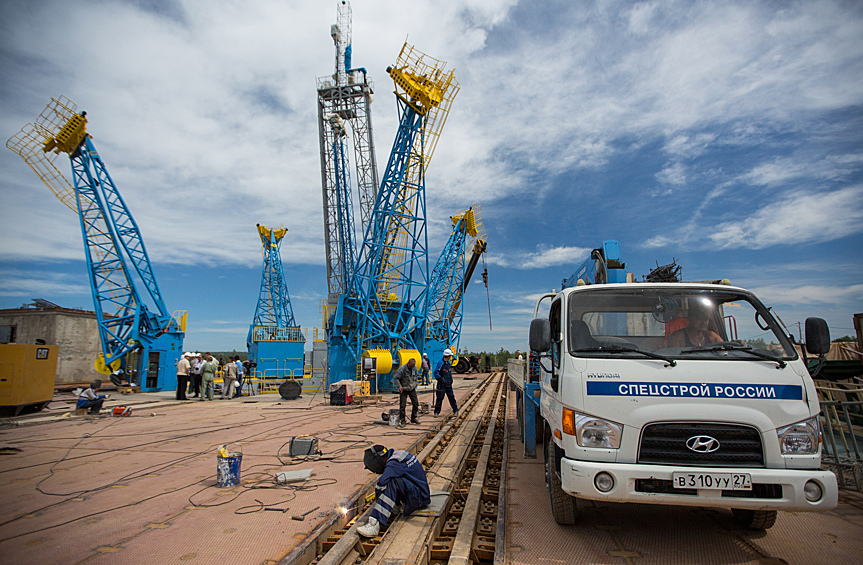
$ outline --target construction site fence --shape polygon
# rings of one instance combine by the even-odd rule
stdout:
[[[851,489],[863,492],[863,444],[863,401],[822,401],[820,418],[823,438],[822,451],[822,466],[832,470],[836,476],[840,488]]]

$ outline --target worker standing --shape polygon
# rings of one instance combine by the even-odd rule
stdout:
[[[207,354],[206,359],[201,368],[202,387],[200,400],[203,401],[205,397],[208,400],[213,400],[214,394],[214,381],[218,366],[215,360],[211,355]]]
[[[242,389],[244,377],[244,368],[239,356],[238,355],[234,357],[234,363],[237,367],[237,384],[236,391],[234,397],[238,397],[242,396]]]
[[[222,399],[226,398],[230,399],[233,397],[234,389],[237,379],[238,372],[237,367],[233,360],[229,360],[223,367],[223,374]]]
[[[434,410],[434,416],[439,417],[444,396],[446,395],[453,410],[455,416],[459,413],[453,390],[453,382],[451,362],[453,352],[449,349],[445,349],[443,353],[443,358],[437,365],[434,371],[434,377],[436,381],[436,400]]]
[[[406,426],[406,406],[407,398],[410,398],[412,405],[412,414],[410,422],[413,424],[419,424],[417,417],[419,409],[418,399],[416,390],[418,383],[418,372],[415,366],[416,364],[415,359],[410,358],[405,365],[401,366],[395,373],[394,378],[400,394],[399,403],[399,426]]]
[[[386,526],[394,508],[399,503],[403,504],[403,515],[408,516],[415,510],[423,508],[431,503],[430,492],[426,475],[421,463],[414,455],[406,451],[396,451],[377,444],[364,451],[364,465],[366,469],[381,475],[375,486],[377,500],[366,524],[357,528],[357,532],[364,537],[373,537],[379,535],[381,526]]]
[[[421,364],[422,372],[421,374],[422,380],[421,384],[424,386],[430,385],[429,375],[430,367],[430,362],[427,354],[423,352],[422,359],[422,366]]]
[[[186,393],[191,365],[186,356],[182,354],[177,364],[177,381],[176,400],[187,400]]]
[[[199,398],[201,393],[201,386],[202,382],[201,371],[204,361],[200,355],[196,355],[192,368],[192,386],[194,394],[194,398]]]

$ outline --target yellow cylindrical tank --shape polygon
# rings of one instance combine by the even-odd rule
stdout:
[[[375,358],[376,360],[377,374],[384,375],[392,371],[393,361],[391,353],[388,349],[373,349],[364,351],[362,355],[363,358]]]
[[[413,358],[418,368],[421,367],[421,355],[418,350],[414,349],[398,349],[399,367],[403,366],[407,363],[409,359]]]

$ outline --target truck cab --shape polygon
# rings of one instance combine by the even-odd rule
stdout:
[[[559,524],[572,524],[577,519],[578,499],[730,508],[745,527],[763,529],[773,526],[778,510],[825,511],[836,507],[838,495],[836,476],[821,469],[821,441],[817,393],[802,358],[769,309],[751,292],[727,284],[663,283],[580,284],[539,298],[535,313],[543,301],[550,301],[547,317],[535,317],[530,328],[530,349],[538,354],[542,441],[553,514]],[[830,344],[825,322],[812,317],[807,322],[807,343],[814,353],[823,353]]]

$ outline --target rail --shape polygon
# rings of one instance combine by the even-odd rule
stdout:
[[[283,559],[282,563],[330,565],[407,563],[462,563],[493,560],[504,547],[505,516],[504,457],[507,390],[504,373],[491,375],[464,399],[457,416],[449,415],[408,449],[417,456],[426,470],[432,492],[432,505],[407,517],[394,517],[386,531],[372,539],[360,538],[356,530],[370,514],[374,498],[374,480],[356,493],[341,516],[334,516],[310,535],[306,541]]]

